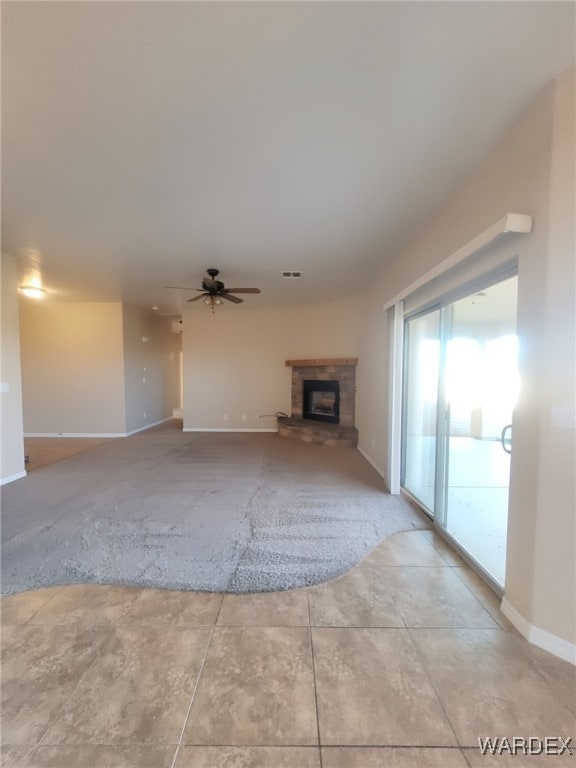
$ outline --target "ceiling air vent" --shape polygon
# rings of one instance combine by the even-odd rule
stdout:
[[[295,271],[284,271],[281,273],[283,278],[287,278],[291,279],[293,278],[297,278],[297,279],[302,277],[302,272],[299,270]]]

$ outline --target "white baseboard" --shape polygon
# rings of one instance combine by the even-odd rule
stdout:
[[[123,436],[130,436],[140,432],[144,431],[153,427],[171,420],[174,417],[166,417],[159,420],[128,432]]]
[[[370,464],[378,473],[382,478],[386,481],[385,473],[374,461],[365,451],[362,447],[357,446],[358,451]]]
[[[26,470],[19,472],[1,479],[0,482],[0,486],[4,485],[23,478],[27,476]]]
[[[576,645],[542,629],[531,624],[510,604],[508,600],[504,597],[501,603],[501,608],[502,612],[522,635],[530,642],[535,645],[570,663],[576,665]]]
[[[219,428],[197,427],[183,427],[183,432],[219,432],[242,433],[277,433],[277,428]]]
[[[55,438],[121,438],[130,436],[137,433],[151,428],[174,418],[170,416],[148,424],[128,432],[102,433],[89,433],[85,432],[69,433],[48,433],[30,432],[24,433],[24,437]]]
[[[62,433],[48,432],[44,433],[34,432],[24,433],[24,438],[28,437],[35,438],[33,437],[46,438],[111,438],[126,437],[126,433],[122,433],[118,432],[114,433]]]

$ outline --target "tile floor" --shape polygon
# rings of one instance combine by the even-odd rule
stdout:
[[[576,739],[576,668],[526,643],[499,613],[498,601],[471,570],[431,531],[411,531],[389,537],[358,567],[333,582],[297,591],[240,596],[96,586],[74,586],[45,589],[2,598],[2,767],[7,768],[381,768],[470,768],[575,766],[576,757],[481,756],[477,737],[554,736]]]

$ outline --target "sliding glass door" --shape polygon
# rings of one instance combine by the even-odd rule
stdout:
[[[440,353],[440,309],[407,319],[405,327],[405,380],[403,419],[403,440],[402,485],[433,514],[435,510],[438,390]]]
[[[405,325],[405,350],[402,485],[433,515],[436,525],[444,529],[499,585],[504,586],[512,414],[518,393],[517,342],[515,321],[517,278],[513,277],[451,302],[446,302],[424,314],[407,318]]]
[[[447,468],[442,522],[447,532],[503,587],[505,574],[510,454],[502,438],[504,431],[508,432],[519,390],[518,349],[516,330],[516,300],[517,278],[513,277],[460,300],[452,304],[447,335],[446,363],[444,373],[447,420],[445,452]]]

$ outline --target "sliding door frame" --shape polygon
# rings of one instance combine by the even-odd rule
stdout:
[[[390,492],[406,494],[433,521],[435,530],[444,537],[498,594],[503,594],[503,588],[446,530],[447,514],[446,494],[448,487],[448,462],[449,416],[444,374],[447,347],[454,303],[462,298],[518,275],[518,262],[516,258],[500,266],[463,283],[419,307],[405,311],[406,302],[402,300],[393,306],[392,363],[391,378],[393,382],[391,404],[391,425],[395,421],[401,425],[400,435],[395,434],[389,442],[390,470]],[[406,329],[409,320],[440,310],[439,348],[440,352],[437,403],[434,510],[430,510],[404,486],[406,449],[405,431],[406,419],[406,389],[407,383],[408,345]]]

